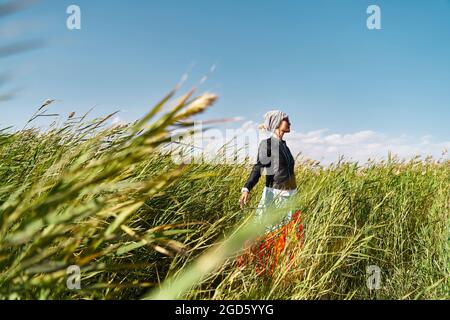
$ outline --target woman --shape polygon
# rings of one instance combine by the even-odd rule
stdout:
[[[250,192],[257,183],[263,172],[266,171],[266,179],[265,186],[262,197],[256,215],[260,217],[269,204],[273,204],[278,207],[285,203],[287,199],[296,193],[297,186],[294,171],[295,161],[283,138],[285,134],[290,132],[290,124],[289,117],[283,112],[279,110],[275,110],[269,112],[264,115],[264,128],[273,133],[270,138],[262,141],[259,146],[258,151],[257,161],[252,170],[247,182],[242,190],[242,194],[240,198],[240,205],[242,209],[248,201]],[[290,211],[281,223],[282,225],[290,221],[293,213]],[[267,227],[269,232],[280,226],[279,225]]]

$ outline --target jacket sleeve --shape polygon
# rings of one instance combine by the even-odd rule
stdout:
[[[270,166],[270,161],[269,163],[268,158],[271,156],[268,152],[268,144],[267,140],[265,140],[260,143],[258,150],[257,161],[255,165],[253,167],[249,177],[244,187],[251,191],[253,188],[258,182],[262,174],[262,172],[265,168]]]

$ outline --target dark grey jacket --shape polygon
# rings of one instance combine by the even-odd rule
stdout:
[[[259,146],[258,151],[257,162],[254,166],[245,186],[250,192],[258,181],[264,171],[266,175],[266,187],[285,190],[291,190],[296,188],[294,169],[295,161],[285,141],[272,137],[262,141]]]

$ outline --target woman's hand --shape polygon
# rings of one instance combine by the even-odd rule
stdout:
[[[249,198],[249,192],[245,191],[243,191],[240,198],[240,208],[243,209],[244,205],[246,205]]]

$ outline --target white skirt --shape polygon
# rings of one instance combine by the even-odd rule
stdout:
[[[256,211],[256,215],[260,220],[266,212],[266,210],[269,206],[273,206],[279,208],[283,206],[287,201],[291,197],[297,193],[297,190],[282,190],[266,187],[265,187],[263,191],[262,197],[260,202]],[[266,232],[270,232],[275,230],[286,224],[291,220],[293,215],[295,211],[291,210],[281,219],[280,223],[277,223],[266,228]]]

